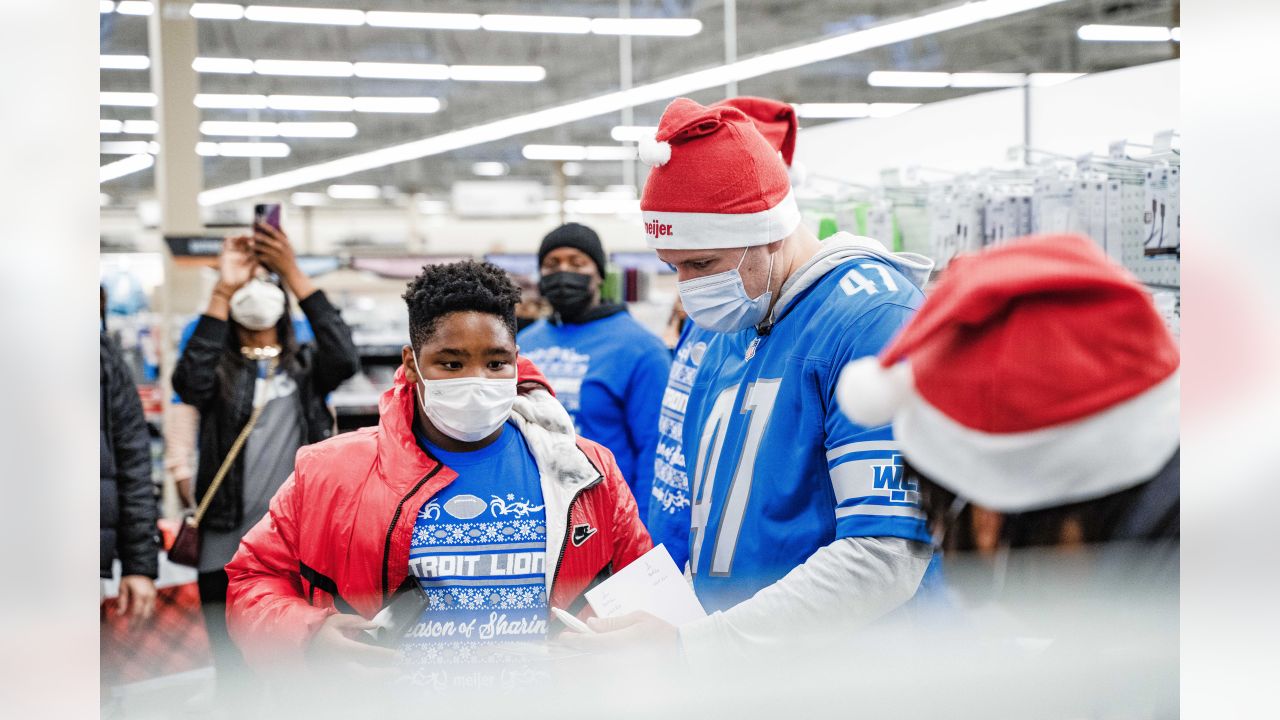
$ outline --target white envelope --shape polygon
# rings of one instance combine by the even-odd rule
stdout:
[[[708,616],[690,585],[676,566],[668,551],[660,544],[585,594],[587,600],[597,616],[604,618],[620,616],[635,611],[647,612],[669,623],[677,626]]]

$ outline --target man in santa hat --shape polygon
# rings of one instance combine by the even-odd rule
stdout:
[[[888,425],[858,425],[840,413],[835,397],[838,372],[850,361],[878,353],[920,305],[932,262],[922,256],[891,253],[875,240],[840,233],[821,243],[802,222],[788,173],[795,142],[796,120],[790,105],[760,98],[736,98],[708,107],[681,97],[667,107],[653,142],[641,143],[640,157],[652,166],[641,201],[647,243],[677,271],[679,297],[693,324],[683,332],[664,396],[649,522],[651,532],[685,568],[709,617],[676,629],[642,613],[591,622],[599,634],[568,637],[567,642],[592,650],[637,641],[680,647],[690,662],[773,649],[804,634],[836,637],[835,630],[859,627],[896,608],[913,595],[932,558],[930,540],[915,492],[903,485],[897,446]]]

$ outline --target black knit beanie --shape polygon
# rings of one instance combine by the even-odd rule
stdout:
[[[596,232],[586,226],[576,223],[567,223],[553,230],[543,238],[538,253],[538,263],[540,267],[543,260],[552,251],[561,247],[569,247],[579,250],[589,256],[597,266],[598,272],[601,277],[605,277],[606,260],[602,244]]]

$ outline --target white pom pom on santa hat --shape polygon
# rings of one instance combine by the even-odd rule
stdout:
[[[639,143],[638,151],[639,159],[647,164],[651,166],[661,166],[666,164],[671,159],[671,147],[670,143],[663,141],[658,141],[653,138],[642,138]]]
[[[904,361],[886,369],[877,357],[869,356],[851,362],[842,369],[839,376],[836,392],[839,407],[852,421],[864,427],[875,427],[890,423],[911,390],[911,378],[909,366]]]

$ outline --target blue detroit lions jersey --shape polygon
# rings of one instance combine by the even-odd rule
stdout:
[[[841,262],[799,295],[768,335],[758,335],[754,328],[727,335],[690,326],[682,337],[664,396],[648,526],[655,543],[664,542],[679,565],[687,560],[698,596],[709,610],[728,608],[773,583],[825,545],[844,537],[890,536],[925,542],[929,539],[916,488],[903,480],[901,460],[889,426],[866,428],[852,423],[839,409],[834,396],[840,370],[853,359],[878,353],[907,321],[924,298],[921,290],[889,264],[863,256]]]

